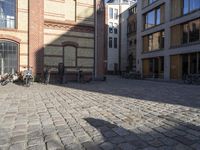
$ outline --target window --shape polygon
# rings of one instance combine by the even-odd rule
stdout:
[[[0,0],[0,28],[15,28],[16,26],[16,1],[14,0]]]
[[[155,2],[156,1],[158,0],[143,0],[143,7],[145,7]]]
[[[153,27],[153,26],[161,24],[164,20],[164,5],[163,5],[159,7],[158,8],[153,10],[149,12],[144,15],[145,17],[145,26],[144,24],[145,29]]]
[[[112,48],[112,37],[109,37],[109,48]]]
[[[149,28],[155,26],[155,11],[154,10],[150,12],[146,15],[145,28]]]
[[[161,18],[160,13],[160,9],[161,8],[157,9],[156,14],[156,25],[159,25],[161,23],[160,18]]]
[[[77,51],[76,47],[72,46],[65,46],[64,49],[64,66],[67,67],[76,67],[77,65],[76,52],[77,54],[76,50]]]
[[[143,59],[143,74],[145,78],[161,78],[161,79],[163,78],[164,68],[164,57],[162,56],[154,58]]]
[[[113,23],[110,22],[109,25],[109,33],[113,33]]]
[[[182,25],[183,27],[183,33],[182,31],[183,37],[182,42],[183,44],[192,42],[199,41],[200,39],[200,19],[198,19],[193,21],[192,21],[188,23],[186,23]]]
[[[129,41],[129,46],[132,46],[132,40]]]
[[[113,19],[113,8],[109,8],[109,18],[112,19]]]
[[[114,19],[118,19],[118,9],[114,9]]]
[[[118,34],[118,25],[116,23],[114,26],[114,33],[117,34]]]
[[[117,38],[114,38],[114,48],[117,48],[117,44],[118,46],[117,42]]]
[[[183,0],[183,14],[186,14],[198,9],[200,9],[200,0]]]
[[[164,31],[159,31],[161,32],[158,32],[148,35],[143,38],[144,51],[146,52],[150,51],[154,51],[159,49],[163,49],[164,47]]]
[[[129,15],[136,14],[137,10],[136,11],[136,7],[133,7],[129,9]]]
[[[148,4],[150,4],[156,1],[157,0],[148,0]]]
[[[18,70],[18,44],[14,43],[15,42],[5,41],[0,41],[0,74],[9,73],[13,73]]]

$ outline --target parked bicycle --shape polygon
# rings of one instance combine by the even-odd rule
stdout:
[[[198,84],[199,86],[200,82],[200,74],[191,74],[187,75],[184,75],[184,83],[189,84]]]
[[[33,82],[32,69],[31,71],[32,67],[28,67],[26,71],[25,69],[22,75],[23,77],[23,81],[25,85],[25,86],[30,87],[32,80]]]
[[[1,85],[4,86],[10,82],[14,82],[14,81],[18,80],[18,76],[17,73],[13,74],[5,73],[5,74],[1,76],[0,81]]]

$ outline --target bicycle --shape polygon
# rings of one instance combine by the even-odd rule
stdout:
[[[33,82],[32,70],[30,70],[30,68],[32,69],[32,67],[29,67],[28,66],[27,70],[24,70],[23,75],[23,81],[26,87],[30,87],[32,80]]]

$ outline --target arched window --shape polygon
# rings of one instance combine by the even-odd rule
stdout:
[[[1,75],[5,73],[13,73],[18,70],[18,44],[14,42],[2,40],[0,40],[0,73]]]
[[[16,26],[16,0],[0,0],[0,28],[15,28]]]

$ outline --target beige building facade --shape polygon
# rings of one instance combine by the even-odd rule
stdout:
[[[63,62],[67,81],[68,80],[75,80],[76,76],[77,70],[82,70],[86,77],[90,77],[98,76],[97,72],[102,75],[97,70],[104,65],[95,66],[95,61],[99,61],[95,57],[98,47],[94,46],[100,41],[95,39],[95,35],[98,30],[94,30],[96,24],[95,20],[97,16],[97,9],[99,6],[104,7],[103,1],[99,0],[33,0],[2,0],[0,3],[0,20],[5,22],[0,24],[0,44],[1,74],[6,72],[21,71],[26,67],[32,67],[33,73],[36,75],[41,75],[45,67],[52,69],[52,77],[56,79],[58,71],[58,64]]]

